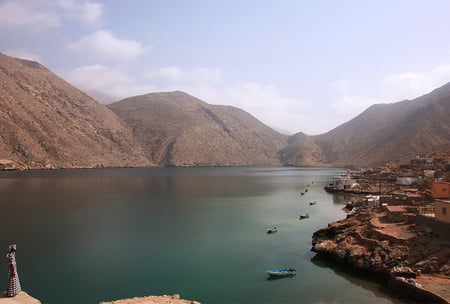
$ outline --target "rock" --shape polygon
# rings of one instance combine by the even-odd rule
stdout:
[[[117,300],[109,302],[100,302],[100,304],[201,304],[200,302],[188,300],[181,299],[180,294],[176,294],[172,295],[152,296],[138,297],[126,299]]]
[[[446,247],[437,239],[428,235],[422,236],[414,231],[415,225],[383,223],[378,219],[384,216],[382,212],[374,210],[356,212],[353,216],[340,221],[329,224],[327,228],[320,229],[313,234],[312,243],[312,250],[320,255],[331,258],[368,272],[378,274],[388,279],[391,287],[420,299],[436,300],[437,304],[450,298],[450,291],[447,284],[450,280],[450,248]],[[427,280],[421,278],[420,283],[416,281],[416,277],[425,278],[425,273]],[[424,284],[429,281],[440,283]]]
[[[6,292],[0,293],[0,304],[41,304],[41,302],[37,299],[31,296],[24,291],[20,291],[16,296],[12,297],[8,297],[6,296]]]

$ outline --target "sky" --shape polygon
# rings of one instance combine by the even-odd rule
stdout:
[[[85,91],[100,91],[118,99],[147,93],[180,90],[211,104],[230,105],[243,109],[267,125],[280,131],[291,133],[303,132],[309,135],[322,134],[353,118],[373,104],[397,102],[418,97],[450,81],[450,1],[381,0],[373,1],[349,0],[330,1],[320,0],[128,0],[89,1],[81,0],[0,0],[0,52],[12,56],[38,61],[67,81]]]

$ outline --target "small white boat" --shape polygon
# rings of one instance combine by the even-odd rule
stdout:
[[[266,273],[267,273],[269,277],[281,277],[292,276],[296,274],[296,270],[292,268],[282,268],[284,269],[267,270]]]
[[[267,229],[267,231],[268,234],[274,233],[278,231],[278,228],[277,227],[274,227]]]

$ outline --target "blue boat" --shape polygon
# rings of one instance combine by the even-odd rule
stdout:
[[[282,268],[284,269],[268,270],[266,272],[269,277],[281,277],[292,276],[296,274],[296,270],[292,268]]]

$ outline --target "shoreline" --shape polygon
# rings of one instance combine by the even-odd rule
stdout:
[[[447,265],[447,261],[450,256],[450,248],[443,245],[443,240],[436,236],[424,233],[427,229],[421,226],[404,222],[398,223],[390,223],[385,221],[385,213],[380,209],[368,209],[352,214],[348,214],[345,219],[328,224],[328,227],[320,229],[313,234],[311,250],[317,253],[320,257],[337,261],[369,274],[374,274],[380,277],[390,288],[416,300],[429,301],[433,303],[450,303],[450,276],[450,265]]]

